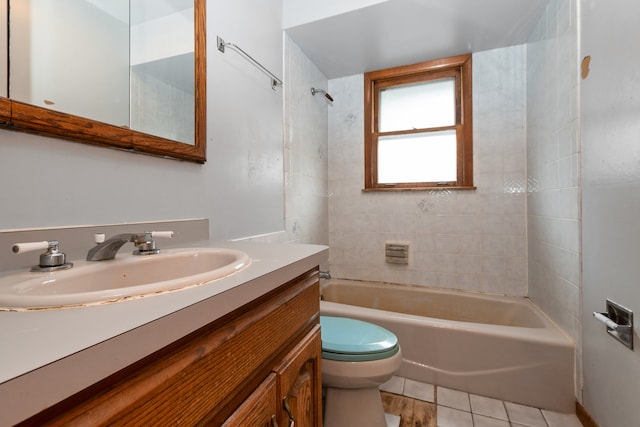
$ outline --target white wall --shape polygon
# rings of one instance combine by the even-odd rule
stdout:
[[[283,90],[272,91],[268,78],[234,52],[220,53],[215,48],[216,34],[239,45],[277,75],[282,76],[282,12],[280,0],[246,0],[230,2],[207,1],[208,80],[207,85],[207,164],[200,165],[134,154],[4,130],[0,130],[0,229],[131,222],[200,217],[209,218],[211,238],[233,238],[277,231],[284,229],[283,162]]]
[[[328,149],[327,142],[328,120],[328,104],[322,95],[311,96],[311,87],[327,89],[327,79],[291,38],[285,35],[285,62],[284,79],[285,101],[284,133],[285,187],[285,229],[280,232],[250,237],[249,240],[271,243],[300,243],[329,244],[328,231]]]
[[[474,160],[476,191],[363,192],[363,75],[329,80],[329,91],[335,99],[329,111],[329,164],[331,273],[332,277],[425,285],[515,295],[526,295],[526,225],[525,212],[526,190],[525,159],[525,71],[526,49],[523,45],[473,54]],[[384,260],[384,242],[411,241],[410,265],[406,266],[386,264]]]
[[[581,83],[582,176],[583,180],[583,340],[584,382],[583,405],[602,427],[609,427],[637,425],[640,419],[640,342],[638,334],[638,314],[640,310],[640,264],[637,259],[640,248],[640,228],[638,220],[640,209],[640,146],[638,142],[640,101],[640,58],[632,50],[633,41],[640,40],[640,28],[637,24],[637,18],[640,14],[640,3],[634,2],[596,0],[584,1],[580,2],[581,28],[581,57],[591,55],[590,73]],[[607,334],[604,326],[593,318],[592,311],[605,311],[606,297],[635,311],[634,351],[629,350]]]
[[[382,3],[389,0],[325,0],[321,2],[314,2],[312,7],[309,1],[291,0],[283,0],[283,28],[288,28],[314,21],[319,20],[340,14],[367,7],[375,4]]]
[[[568,333],[576,344],[576,386],[580,389],[581,310],[580,303],[581,290],[580,205],[580,164],[578,90],[578,34],[576,0],[550,0],[531,35],[527,47],[527,169],[529,189],[528,206],[528,267],[529,297]]]

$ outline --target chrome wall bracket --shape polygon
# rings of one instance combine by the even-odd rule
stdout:
[[[607,333],[624,345],[633,351],[633,312],[627,308],[608,299],[606,301],[606,312],[594,312],[593,314],[595,318],[605,324],[606,326]]]
[[[221,37],[217,36],[217,40],[216,42],[217,48],[220,52],[225,53],[225,48],[229,48],[237,52],[241,56],[265,74],[270,77],[271,81],[271,87],[274,91],[279,86],[283,86],[283,82],[260,63],[250,55],[238,46],[232,43],[226,42]]]

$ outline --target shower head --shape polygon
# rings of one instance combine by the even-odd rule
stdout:
[[[325,90],[321,89],[311,88],[311,94],[315,96],[316,93],[320,93],[324,94],[324,97],[331,102],[335,101],[334,100],[332,96],[328,94]]]

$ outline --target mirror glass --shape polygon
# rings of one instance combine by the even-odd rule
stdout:
[[[205,0],[9,0],[8,11],[8,54],[8,84],[0,96],[8,96],[12,105],[10,125],[26,130],[86,142],[204,162],[204,117],[205,77],[204,62]]]
[[[190,144],[194,143],[194,0],[22,0],[11,2],[10,16],[11,30],[10,45],[9,94],[11,99],[163,137]]]

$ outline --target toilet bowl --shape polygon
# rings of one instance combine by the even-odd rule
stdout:
[[[399,369],[403,359],[397,337],[391,332],[377,325],[353,319],[339,317],[321,316],[322,350],[322,383],[326,390],[324,413],[324,427],[351,427],[356,426],[387,427],[379,391],[379,386],[389,380]]]

